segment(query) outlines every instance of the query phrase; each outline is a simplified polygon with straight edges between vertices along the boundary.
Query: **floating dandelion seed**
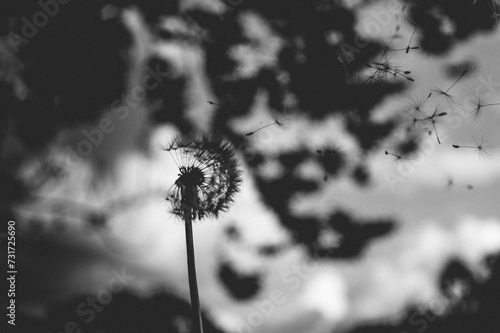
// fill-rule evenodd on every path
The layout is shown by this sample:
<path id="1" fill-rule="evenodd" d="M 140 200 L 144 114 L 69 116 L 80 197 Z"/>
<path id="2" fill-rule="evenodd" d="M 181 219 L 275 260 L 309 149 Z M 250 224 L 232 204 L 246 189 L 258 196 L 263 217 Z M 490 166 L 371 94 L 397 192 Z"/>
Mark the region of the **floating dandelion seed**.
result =
<path id="1" fill-rule="evenodd" d="M 491 19 L 494 21 L 495 25 L 498 25 L 500 18 L 500 6 L 495 2 L 497 1 L 492 1 L 489 5 L 492 11 L 492 14 Z"/>
<path id="2" fill-rule="evenodd" d="M 441 144 L 441 142 L 437 131 L 436 124 L 437 120 L 436 118 L 442 117 L 447 115 L 447 113 L 445 112 L 440 111 L 439 107 L 435 107 L 434 112 L 429 116 L 421 118 L 422 123 L 425 124 L 430 122 L 436 134 L 436 137 L 439 144 Z M 429 135 L 432 134 L 432 131 L 429 131 Z"/>
<path id="3" fill-rule="evenodd" d="M 423 109 L 424 105 L 433 93 L 429 93 L 425 99 L 419 100 L 414 98 L 407 103 L 407 107 L 403 110 L 406 112 L 412 112 L 411 119 L 409 120 L 403 125 L 406 135 L 412 135 L 416 133 L 421 124 L 426 122 L 426 118 Z"/>
<path id="4" fill-rule="evenodd" d="M 472 139 L 474 140 L 474 145 L 458 145 L 454 144 L 451 146 L 457 149 L 462 148 L 470 148 L 475 149 L 478 154 L 481 158 L 485 159 L 493 156 L 489 153 L 488 149 L 492 147 L 491 146 L 488 142 L 488 141 L 487 137 L 483 136 Z"/>
<path id="5" fill-rule="evenodd" d="M 172 205 L 171 213 L 184 219 L 185 224 L 188 270 L 192 312 L 192 319 L 196 333 L 202 333 L 203 331 L 197 283 L 194 253 L 194 246 L 192 228 L 192 219 L 201 219 L 207 216 L 217 217 L 220 212 L 227 210 L 229 205 L 233 200 L 234 194 L 238 191 L 241 180 L 241 174 L 235 154 L 230 144 L 217 137 L 202 136 L 202 137 L 190 139 L 176 138 L 163 149 L 171 154 L 179 170 L 178 178 L 169 190 L 166 198 Z"/>
<path id="6" fill-rule="evenodd" d="M 249 136 L 250 136 L 263 129 L 267 127 L 269 127 L 275 125 L 281 128 L 285 128 L 285 123 L 283 119 L 282 119 L 277 115 L 274 116 L 274 121 L 271 123 L 263 126 L 259 128 L 254 131 L 249 132 L 244 135 Z"/>
<path id="7" fill-rule="evenodd" d="M 385 54 L 388 52 L 395 52 L 404 51 L 408 49 L 419 49 L 419 47 L 417 46 L 412 46 L 408 45 L 407 47 L 399 48 L 392 48 L 392 46 L 391 45 L 393 40 L 400 37 L 400 35 L 396 33 L 397 34 L 392 35 L 391 38 L 383 43 L 383 52 L 381 58 L 382 58 L 387 55 Z"/>
<path id="8" fill-rule="evenodd" d="M 404 153 L 398 148 L 394 148 L 393 150 L 389 151 L 387 150 L 384 152 L 386 156 L 388 156 L 392 157 L 392 164 L 395 165 L 400 163 L 407 162 L 416 158 L 416 153 L 415 151 L 411 151 L 406 153 Z"/>
<path id="9" fill-rule="evenodd" d="M 384 81 L 388 78 L 394 78 L 401 77 L 413 82 L 415 80 L 408 76 L 412 72 L 408 70 L 404 70 L 402 66 L 391 63 L 389 59 L 381 57 L 383 58 L 378 61 L 374 61 L 372 63 L 365 65 L 374 71 L 364 82 L 364 84 L 372 83 L 370 82 L 375 81 Z"/>
<path id="10" fill-rule="evenodd" d="M 420 127 L 422 120 L 422 118 L 417 116 L 418 115 L 413 115 L 412 118 L 404 123 L 403 126 L 404 131 L 407 136 L 411 136 L 423 130 Z"/>
<path id="11" fill-rule="evenodd" d="M 407 107 L 404 110 L 408 112 L 412 112 L 412 115 L 415 117 L 419 116 L 423 116 L 423 111 L 422 109 L 424 105 L 428 100 L 431 97 L 432 93 L 429 93 L 427 97 L 424 99 L 418 99 L 414 98 L 407 103 Z"/>
<path id="12" fill-rule="evenodd" d="M 215 105 L 221 107 L 228 106 L 230 108 L 234 107 L 236 104 L 237 103 L 227 104 L 222 104 L 215 102 L 211 101 L 207 101 L 207 103 L 211 105 Z"/>
<path id="13" fill-rule="evenodd" d="M 437 89 L 433 89 L 432 91 L 437 93 L 449 100 L 453 100 L 453 96 L 448 93 L 458 82 L 468 71 L 468 69 L 465 69 L 456 81 L 445 91 L 442 90 L 438 88 Z"/>
<path id="14" fill-rule="evenodd" d="M 416 26 L 415 24 L 413 32 L 406 48 L 406 54 L 408 54 L 411 48 L 412 49 L 417 49 L 420 47 L 412 47 L 410 46 L 415 33 L 417 28 L 417 24 Z"/>
<path id="15" fill-rule="evenodd" d="M 469 112 L 470 110 L 470 119 L 474 121 L 478 120 L 481 114 L 482 108 L 491 106 L 495 106 L 500 105 L 500 103 L 491 103 L 483 104 L 481 97 L 478 94 L 477 96 L 472 97 Z"/>
<path id="16" fill-rule="evenodd" d="M 316 152 L 321 155 L 321 162 L 325 171 L 324 178 L 323 178 L 325 182 L 328 178 L 328 174 L 334 174 L 340 170 L 344 166 L 345 162 L 345 157 L 344 144 L 338 141 L 328 140 L 324 142 L 321 148 L 317 149 Z"/>
<path id="17" fill-rule="evenodd" d="M 420 49 L 419 48 L 418 46 L 411 46 L 413 47 L 407 46 L 409 47 L 403 48 L 392 49 L 388 47 L 384 48 L 384 51 L 387 52 L 395 52 L 408 50 L 406 53 L 410 50 L 416 49 Z"/>

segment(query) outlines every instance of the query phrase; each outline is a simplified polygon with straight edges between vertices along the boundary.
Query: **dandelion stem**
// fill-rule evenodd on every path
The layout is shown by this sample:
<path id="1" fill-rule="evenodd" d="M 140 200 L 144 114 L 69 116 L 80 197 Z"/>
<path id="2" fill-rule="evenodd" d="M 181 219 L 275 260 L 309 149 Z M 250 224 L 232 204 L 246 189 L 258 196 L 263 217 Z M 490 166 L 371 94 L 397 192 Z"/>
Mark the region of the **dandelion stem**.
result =
<path id="1" fill-rule="evenodd" d="M 191 203 L 186 200 L 188 198 L 192 198 L 191 191 L 190 189 L 185 189 L 183 195 L 183 200 L 186 204 L 184 207 L 184 218 L 186 238 L 187 260 L 191 305 L 192 317 L 192 321 L 195 333 L 203 333 L 202 319 L 201 315 L 199 298 L 197 282 L 195 262 L 194 246 L 192 224 Z"/>

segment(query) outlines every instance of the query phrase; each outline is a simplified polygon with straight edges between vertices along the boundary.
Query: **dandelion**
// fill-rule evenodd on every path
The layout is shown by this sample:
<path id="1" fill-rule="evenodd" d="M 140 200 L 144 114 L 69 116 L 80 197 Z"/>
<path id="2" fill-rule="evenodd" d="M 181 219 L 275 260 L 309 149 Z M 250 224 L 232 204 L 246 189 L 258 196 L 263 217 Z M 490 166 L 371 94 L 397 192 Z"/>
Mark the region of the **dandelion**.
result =
<path id="1" fill-rule="evenodd" d="M 227 210 L 228 204 L 232 202 L 232 198 L 237 191 L 241 180 L 237 161 L 232 148 L 230 144 L 217 137 L 204 136 L 193 139 L 183 139 L 178 137 L 163 149 L 170 153 L 179 169 L 179 177 L 168 192 L 167 200 L 171 202 L 173 214 L 183 218 L 185 214 L 185 208 L 190 208 L 192 219 L 201 219 L 207 216 L 218 217 L 219 212 Z"/>
<path id="2" fill-rule="evenodd" d="M 493 156 L 489 153 L 488 149 L 492 146 L 488 143 L 488 141 L 487 137 L 483 136 L 472 139 L 474 140 L 474 145 L 458 145 L 454 144 L 451 146 L 457 149 L 462 148 L 468 148 L 475 149 L 479 156 L 484 159 Z"/>
<path id="3" fill-rule="evenodd" d="M 317 149 L 317 153 L 321 156 L 321 162 L 325 171 L 324 178 L 323 178 L 325 182 L 328 178 L 328 174 L 333 174 L 337 172 L 344 166 L 345 162 L 345 157 L 344 144 L 338 141 L 328 140 L 324 142 L 321 148 Z"/>
<path id="4" fill-rule="evenodd" d="M 471 99 L 470 112 L 470 116 L 471 120 L 475 121 L 479 119 L 483 107 L 486 107 L 500 105 L 500 103 L 491 103 L 483 104 L 481 97 L 479 95 L 475 96 Z"/>
<path id="5" fill-rule="evenodd" d="M 241 173 L 233 150 L 230 144 L 217 137 L 202 136 L 202 137 L 190 139 L 176 138 L 164 148 L 173 158 L 179 170 L 178 178 L 169 190 L 166 198 L 172 205 L 171 213 L 182 218 L 185 223 L 188 271 L 192 311 L 192 319 L 195 326 L 195 332 L 199 333 L 203 332 L 196 276 L 192 224 L 192 219 L 201 219 L 207 216 L 217 217 L 220 212 L 227 210 L 233 199 L 234 194 L 238 191 L 241 180 Z"/>
<path id="6" fill-rule="evenodd" d="M 445 91 L 442 90 L 438 88 L 431 91 L 436 92 L 447 99 L 452 100 L 453 98 L 453 96 L 449 94 L 449 92 L 458 82 L 463 76 L 467 73 L 468 69 L 465 69 L 456 81 Z"/>

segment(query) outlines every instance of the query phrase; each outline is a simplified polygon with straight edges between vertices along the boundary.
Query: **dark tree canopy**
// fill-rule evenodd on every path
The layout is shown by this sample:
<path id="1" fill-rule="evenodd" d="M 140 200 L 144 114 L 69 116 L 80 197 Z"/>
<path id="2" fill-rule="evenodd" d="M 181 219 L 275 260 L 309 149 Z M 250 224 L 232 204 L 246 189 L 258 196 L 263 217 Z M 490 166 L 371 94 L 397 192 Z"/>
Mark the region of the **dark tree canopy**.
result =
<path id="1" fill-rule="evenodd" d="M 161 28 L 157 21 L 164 16 L 176 17 L 206 32 L 197 42 L 205 54 L 205 70 L 216 98 L 217 105 L 211 131 L 228 137 L 242 152 L 266 204 L 279 215 L 282 225 L 290 231 L 296 243 L 307 246 L 309 253 L 330 260 L 357 258 L 372 240 L 387 235 L 394 229 L 396 221 L 389 218 L 360 219 L 352 212 L 335 210 L 326 218 L 317 217 L 314 213 L 296 217 L 290 210 L 289 203 L 295 195 L 312 193 L 323 188 L 328 178 L 350 177 L 361 187 L 370 185 L 371 175 L 362 161 L 348 170 L 338 154 L 332 163 L 322 147 L 312 150 L 300 145 L 292 151 L 273 154 L 252 151 L 249 139 L 230 126 L 232 120 L 249 114 L 257 94 L 264 92 L 268 94 L 268 106 L 282 116 L 291 109 L 317 123 L 334 114 L 343 117 L 348 132 L 353 134 L 363 154 L 371 152 L 399 128 L 398 120 L 373 121 L 373 109 L 389 96 L 402 91 L 410 83 L 411 75 L 382 61 L 385 46 L 381 40 L 367 40 L 363 48 L 352 51 L 357 39 L 355 10 L 344 6 L 341 1 L 279 0 L 244 0 L 233 8 L 230 1 L 224 1 L 227 11 L 222 15 L 194 8 L 181 11 L 181 1 L 133 0 L 112 0 L 105 3 L 120 10 L 134 5 L 141 11 L 150 28 L 160 40 L 192 43 L 188 36 L 176 35 Z M 41 152 L 60 130 L 96 120 L 115 99 L 120 98 L 126 86 L 127 52 L 132 40 L 130 33 L 117 16 L 104 20 L 102 16 L 103 3 L 99 1 L 74 0 L 59 8 L 60 12 L 32 38 L 22 40 L 23 17 L 30 17 L 41 8 L 35 0 L 4 0 L 0 6 L 0 35 L 4 36 L 0 45 L 0 182 L 1 218 L 6 221 L 13 215 L 9 205 L 27 198 L 33 187 L 17 177 L 15 171 L 31 155 Z M 419 51 L 442 57 L 456 45 L 477 34 L 492 32 L 499 18 L 493 14 L 490 0 L 408 0 L 402 2 L 400 15 L 417 28 Z M 244 34 L 240 18 L 241 13 L 256 13 L 285 41 L 274 65 L 259 69 L 256 74 L 245 78 L 235 75 L 237 64 L 229 51 L 238 44 L 251 43 Z M 480 327 L 499 326 L 497 296 L 493 302 L 487 293 L 498 292 L 498 262 L 492 280 L 482 283 L 472 282 L 460 265 L 451 265 L 448 274 L 467 277 L 472 286 L 471 298 L 478 298 L 481 312 L 434 321 L 427 332 L 489 332 Z M 149 100 L 162 102 L 151 116 L 153 123 L 173 123 L 185 134 L 193 132 L 194 126 L 184 115 L 186 78 L 171 76 L 147 96 Z M 222 263 L 218 275 L 236 299 L 251 298 L 259 288 L 259 276 L 242 276 L 228 264 Z M 305 179 L 296 171 L 307 162 L 315 163 L 323 169 L 325 178 Z M 260 165 L 273 160 L 283 167 L 284 172 L 273 179 L 263 177 L 258 170 Z M 134 295 L 122 295 L 110 310 L 131 321 L 127 331 L 133 331 L 135 317 L 122 314 L 120 304 L 135 301 Z M 413 332 L 406 322 L 398 326 L 368 327 L 354 332 Z M 143 302 L 143 312 L 156 317 L 159 303 L 179 301 L 160 297 Z M 325 247 L 319 240 L 322 233 L 332 231 L 342 235 L 340 244 L 334 248 Z M 418 148 L 418 140 L 411 138 L 401 144 L 400 150 L 405 154 Z M 167 71 L 171 65 L 153 56 L 147 65 Z M 22 78 L 27 92 L 27 96 L 20 96 L 12 82 L 15 77 Z M 53 323 L 61 323 L 69 316 L 62 305 Z M 88 214 L 94 217 L 90 224 L 106 225 L 105 215 Z M 463 64 L 448 70 L 454 75 L 474 64 Z M 364 76 L 368 66 L 376 72 L 372 78 Z M 296 102 L 292 107 L 286 103 L 287 96 L 293 96 Z M 126 331 L 109 322 L 110 331 Z M 95 325 L 108 326 L 107 317 Z M 333 34 L 341 37 L 337 42 L 327 37 Z M 171 328 L 171 322 L 163 322 L 162 328 Z"/>

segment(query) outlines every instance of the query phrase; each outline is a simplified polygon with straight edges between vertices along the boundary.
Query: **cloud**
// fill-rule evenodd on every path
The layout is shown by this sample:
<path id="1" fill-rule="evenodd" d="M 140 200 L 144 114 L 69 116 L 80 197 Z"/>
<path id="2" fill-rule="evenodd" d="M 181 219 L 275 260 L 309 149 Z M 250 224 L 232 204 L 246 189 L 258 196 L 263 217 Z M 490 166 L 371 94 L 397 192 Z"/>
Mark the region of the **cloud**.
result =
<path id="1" fill-rule="evenodd" d="M 245 13 L 240 16 L 244 36 L 249 39 L 252 43 L 244 44 L 240 44 L 234 47 L 229 51 L 232 58 L 236 60 L 239 64 L 236 71 L 238 76 L 244 78 L 252 77 L 258 74 L 260 70 L 276 66 L 278 58 L 278 54 L 283 45 L 283 41 L 273 33 L 267 22 L 257 15 L 252 13 Z"/>
<path id="2" fill-rule="evenodd" d="M 342 265 L 342 271 L 351 292 L 350 306 L 348 322 L 378 321 L 400 318 L 408 306 L 419 304 L 427 306 L 432 299 L 440 296 L 440 291 L 438 285 L 441 274 L 448 261 L 455 258 L 461 259 L 473 272 L 480 273 L 482 260 L 487 255 L 500 251 L 500 221 L 496 219 L 480 219 L 470 216 L 461 219 L 453 225 L 444 226 L 435 221 L 424 221 L 412 226 L 407 226 L 388 240 L 375 243 L 368 250 L 360 262 Z"/>

